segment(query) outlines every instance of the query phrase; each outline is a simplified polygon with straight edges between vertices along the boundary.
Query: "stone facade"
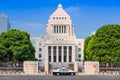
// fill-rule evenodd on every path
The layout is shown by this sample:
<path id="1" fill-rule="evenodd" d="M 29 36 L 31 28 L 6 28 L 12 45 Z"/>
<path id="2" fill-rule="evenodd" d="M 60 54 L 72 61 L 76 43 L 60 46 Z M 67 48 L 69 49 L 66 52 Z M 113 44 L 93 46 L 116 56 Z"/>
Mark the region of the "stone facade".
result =
<path id="1" fill-rule="evenodd" d="M 83 51 L 84 45 L 84 40 L 82 39 L 77 39 L 74 32 L 74 26 L 70 17 L 65 11 L 62 7 L 62 6 L 63 5 L 59 4 L 57 9 L 55 11 L 50 17 L 48 21 L 48 24 L 46 26 L 46 33 L 42 38 L 40 37 L 31 37 L 31 39 L 35 39 L 36 41 L 34 45 L 36 49 L 36 53 L 35 53 L 37 60 L 38 58 L 41 66 L 42 63 L 44 67 L 45 65 L 45 71 L 48 71 L 48 65 L 47 63 L 51 64 L 53 68 L 54 67 L 60 67 L 64 66 L 65 67 L 69 67 L 68 65 L 72 63 L 74 64 L 76 68 L 74 68 L 76 72 L 77 70 L 78 72 L 77 66 L 78 68 L 78 63 L 82 63 L 80 65 L 82 64 L 84 57 Z"/>

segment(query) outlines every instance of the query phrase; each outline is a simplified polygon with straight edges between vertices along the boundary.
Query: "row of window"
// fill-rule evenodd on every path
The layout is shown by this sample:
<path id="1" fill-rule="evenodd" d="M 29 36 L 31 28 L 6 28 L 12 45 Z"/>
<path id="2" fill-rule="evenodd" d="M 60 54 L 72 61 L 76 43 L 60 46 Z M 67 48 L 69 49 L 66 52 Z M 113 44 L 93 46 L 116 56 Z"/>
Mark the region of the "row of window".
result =
<path id="1" fill-rule="evenodd" d="M 67 62 L 67 57 L 68 56 L 64 55 L 64 60 L 63 58 L 64 62 Z M 56 62 L 56 55 L 53 56 L 53 61 Z M 72 56 L 70 54 L 69 58 L 69 62 L 71 62 Z M 81 54 L 78 54 L 78 60 L 80 60 L 81 56 Z M 39 58 L 42 58 L 42 54 L 40 52 L 39 54 Z M 58 59 L 60 63 L 61 61 L 61 55 L 59 55 L 59 59 Z M 49 62 L 51 62 L 51 55 L 49 55 Z"/>
<path id="2" fill-rule="evenodd" d="M 57 39 L 55 40 L 61 41 L 65 40 L 63 39 Z"/>
<path id="3" fill-rule="evenodd" d="M 53 20 L 66 20 L 68 18 L 66 17 L 53 17 Z"/>
<path id="4" fill-rule="evenodd" d="M 71 53 L 72 49 L 72 47 L 69 47 L 69 50 Z M 81 52 L 81 48 L 78 48 L 78 52 Z M 64 50 L 68 49 L 67 48 L 67 46 L 64 46 Z M 54 45 L 53 50 L 56 50 L 56 46 L 55 47 Z M 51 47 L 51 46 L 49 46 L 48 48 L 50 51 Z M 40 53 L 42 50 L 40 47 L 39 49 Z M 59 51 L 61 48 L 61 46 L 59 46 Z M 71 50 L 71 51 L 70 51 L 70 50 Z"/>
<path id="5" fill-rule="evenodd" d="M 66 25 L 54 25 L 54 33 L 66 33 Z"/>
<path id="6" fill-rule="evenodd" d="M 81 52 L 81 48 L 78 48 L 78 52 Z M 42 48 L 39 48 L 39 52 L 43 51 L 42 50 Z M 70 51 L 72 47 L 70 45 L 69 47 Z M 64 49 L 68 48 L 66 47 L 68 46 L 64 46 Z M 50 46 L 47 48 L 50 49 L 52 47 Z M 56 49 L 56 46 L 54 46 L 54 49 Z M 62 39 L 56 39 L 59 40 L 64 40 Z M 61 47 L 60 45 L 59 47 Z"/>
<path id="7" fill-rule="evenodd" d="M 53 46 L 48 46 L 48 53 L 51 53 L 51 48 L 53 48 L 53 53 L 56 53 L 58 47 L 58 51 L 61 52 L 63 48 L 63 52 L 67 52 L 67 48 L 68 50 L 70 55 L 72 52 L 72 46 L 67 46 L 69 47 L 65 46 L 60 46 L 56 47 L 58 46 L 55 46 L 51 47 Z"/>

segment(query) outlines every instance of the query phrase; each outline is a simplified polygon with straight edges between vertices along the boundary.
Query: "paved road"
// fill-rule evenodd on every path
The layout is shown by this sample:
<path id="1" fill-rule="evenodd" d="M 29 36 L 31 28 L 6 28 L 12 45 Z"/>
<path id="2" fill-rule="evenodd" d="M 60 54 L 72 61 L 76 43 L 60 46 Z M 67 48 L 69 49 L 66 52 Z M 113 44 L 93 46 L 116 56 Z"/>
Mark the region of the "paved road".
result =
<path id="1" fill-rule="evenodd" d="M 17 75 L 16 76 L 12 75 L 8 76 L 2 75 L 0 75 L 0 80 L 120 80 L 120 75 L 96 75 L 92 76 L 94 75 L 90 75 L 86 76 L 88 75 L 84 75 L 70 76 L 46 76 L 48 75 L 40 76 L 33 76 L 19 75 L 21 76 Z"/>

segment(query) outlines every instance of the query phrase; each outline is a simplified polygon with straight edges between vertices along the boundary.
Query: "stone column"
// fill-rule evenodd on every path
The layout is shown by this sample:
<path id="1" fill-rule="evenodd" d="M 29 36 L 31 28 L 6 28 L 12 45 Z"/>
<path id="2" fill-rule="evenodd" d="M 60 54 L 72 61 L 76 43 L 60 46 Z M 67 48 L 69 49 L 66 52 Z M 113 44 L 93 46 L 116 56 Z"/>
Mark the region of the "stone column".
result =
<path id="1" fill-rule="evenodd" d="M 66 33 L 69 34 L 69 25 L 66 25 Z"/>
<path id="2" fill-rule="evenodd" d="M 59 25 L 59 33 L 61 33 L 61 25 Z"/>
<path id="3" fill-rule="evenodd" d="M 64 24 L 63 26 L 63 34 L 64 32 Z"/>
<path id="4" fill-rule="evenodd" d="M 51 62 L 55 62 L 53 60 L 53 53 L 54 55 L 53 50 L 53 46 L 51 46 Z"/>
<path id="5" fill-rule="evenodd" d="M 58 25 L 56 26 L 56 30 L 57 32 L 55 33 L 58 33 Z"/>
<path id="6" fill-rule="evenodd" d="M 48 74 L 48 46 L 46 44 L 45 49 L 45 73 Z"/>
<path id="7" fill-rule="evenodd" d="M 56 46 L 56 62 L 58 62 L 58 57 L 59 59 L 58 55 L 59 57 L 58 52 L 58 46 Z"/>
<path id="8" fill-rule="evenodd" d="M 77 72 L 78 72 L 78 62 L 74 62 L 74 71 Z"/>
<path id="9" fill-rule="evenodd" d="M 64 46 L 61 46 L 62 48 L 61 47 L 62 51 L 61 59 L 62 57 L 62 62 L 64 62 L 64 55 L 63 50 L 64 52 L 63 48 L 64 50 Z"/>
<path id="10" fill-rule="evenodd" d="M 75 45 L 73 45 L 72 48 L 72 62 L 75 62 Z"/>
<path id="11" fill-rule="evenodd" d="M 57 33 L 57 25 L 54 26 L 56 26 L 55 29 L 55 33 Z"/>
<path id="12" fill-rule="evenodd" d="M 66 55 L 67 59 L 66 61 L 69 62 L 69 46 L 67 46 L 67 57 Z"/>

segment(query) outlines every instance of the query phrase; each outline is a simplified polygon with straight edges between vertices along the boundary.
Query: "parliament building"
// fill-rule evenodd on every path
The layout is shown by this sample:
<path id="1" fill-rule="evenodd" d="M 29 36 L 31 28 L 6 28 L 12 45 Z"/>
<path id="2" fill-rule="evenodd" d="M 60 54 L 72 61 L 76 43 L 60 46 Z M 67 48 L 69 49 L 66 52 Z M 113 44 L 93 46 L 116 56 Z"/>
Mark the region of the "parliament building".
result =
<path id="1" fill-rule="evenodd" d="M 84 58 L 84 52 L 83 54 L 84 44 L 84 40 L 82 39 L 77 39 L 75 34 L 74 31 L 74 26 L 71 19 L 69 14 L 64 10 L 61 4 L 59 4 L 56 10 L 50 16 L 50 17 L 46 26 L 46 32 L 44 36 L 42 37 L 34 37 L 30 38 L 35 40 L 35 41 L 34 45 L 36 50 L 35 56 L 39 61 L 40 65 L 41 65 L 45 67 L 45 71 L 48 72 L 49 67 L 49 63 L 52 67 L 52 68 L 63 67 L 61 66 L 68 67 L 69 67 L 69 64 L 74 64 L 74 71 L 78 71 L 78 67 L 82 66 Z"/>

